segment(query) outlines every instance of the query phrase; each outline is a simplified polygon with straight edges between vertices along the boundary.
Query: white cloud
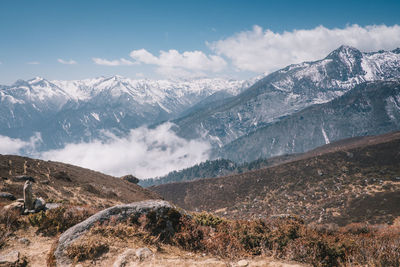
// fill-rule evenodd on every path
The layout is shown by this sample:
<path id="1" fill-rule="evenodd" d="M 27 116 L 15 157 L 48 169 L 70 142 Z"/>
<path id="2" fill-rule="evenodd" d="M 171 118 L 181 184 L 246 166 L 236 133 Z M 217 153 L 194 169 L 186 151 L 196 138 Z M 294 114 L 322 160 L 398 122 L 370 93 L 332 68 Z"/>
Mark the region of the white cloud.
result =
<path id="1" fill-rule="evenodd" d="M 121 66 L 126 65 L 124 66 L 130 65 L 134 65 L 135 63 L 129 60 L 122 58 L 118 60 L 110 60 L 99 58 L 92 58 L 93 62 L 98 65 L 111 66 Z"/>
<path id="2" fill-rule="evenodd" d="M 400 46 L 400 26 L 375 25 L 362 27 L 357 25 L 351 25 L 341 29 L 339 28 L 329 29 L 321 26 L 308 30 L 295 30 L 290 32 L 276 33 L 268 29 L 264 30 L 259 26 L 254 26 L 252 30 L 241 32 L 225 39 L 208 44 L 211 49 L 220 56 L 224 56 L 230 59 L 232 63 L 238 70 L 260 72 L 270 72 L 286 66 L 290 64 L 319 59 L 327 55 L 328 53 L 342 45 L 347 45 L 355 47 L 363 51 L 376 51 L 381 49 L 390 50 Z"/>
<path id="3" fill-rule="evenodd" d="M 13 154 L 30 153 L 34 152 L 37 144 L 41 141 L 41 137 L 39 133 L 36 133 L 35 135 L 31 137 L 29 141 L 24 141 L 20 139 L 16 138 L 11 138 L 7 136 L 1 136 L 0 134 L 0 154 Z"/>
<path id="4" fill-rule="evenodd" d="M 34 65 L 38 65 L 41 63 L 37 61 L 30 61 L 32 62 L 28 62 L 25 64 Z"/>
<path id="5" fill-rule="evenodd" d="M 157 72 L 166 76 L 174 75 L 177 76 L 203 76 L 205 72 L 218 72 L 223 70 L 227 65 L 226 61 L 222 57 L 215 55 L 207 55 L 201 51 L 186 51 L 181 53 L 176 50 L 160 51 L 159 56 L 156 56 L 144 49 L 137 50 L 133 50 L 129 55 L 137 62 L 157 66 Z"/>
<path id="6" fill-rule="evenodd" d="M 172 124 L 166 123 L 154 129 L 150 129 L 143 127 L 132 130 L 128 136 L 124 138 L 119 138 L 111 134 L 107 133 L 109 139 L 106 142 L 98 140 L 89 143 L 71 144 L 66 145 L 63 149 L 48 151 L 41 154 L 41 158 L 74 164 L 113 175 L 119 176 L 131 173 L 140 178 L 145 178 L 163 175 L 173 170 L 185 168 L 206 160 L 208 159 L 208 154 L 210 147 L 209 143 L 199 140 L 192 140 L 188 141 L 177 136 L 171 129 Z"/>
<path id="7" fill-rule="evenodd" d="M 71 59 L 72 60 L 69 60 L 57 59 L 58 62 L 62 64 L 71 65 L 77 64 L 77 62 Z"/>
<path id="8" fill-rule="evenodd" d="M 19 139 L 15 139 L 5 136 L 0 136 L 0 154 L 17 154 L 22 148 L 26 147 L 28 143 Z"/>

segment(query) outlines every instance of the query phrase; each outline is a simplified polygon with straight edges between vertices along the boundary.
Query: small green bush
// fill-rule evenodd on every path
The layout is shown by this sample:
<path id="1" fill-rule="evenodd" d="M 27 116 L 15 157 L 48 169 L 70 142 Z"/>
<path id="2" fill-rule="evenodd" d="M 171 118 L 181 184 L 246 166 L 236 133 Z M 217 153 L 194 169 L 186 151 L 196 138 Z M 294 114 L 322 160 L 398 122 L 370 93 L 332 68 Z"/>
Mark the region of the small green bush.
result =
<path id="1" fill-rule="evenodd" d="M 210 226 L 214 228 L 217 228 L 215 227 L 224 221 L 221 218 L 206 212 L 201 212 L 203 213 L 197 213 L 193 215 L 194 219 L 196 222 L 197 223 L 204 226 Z"/>

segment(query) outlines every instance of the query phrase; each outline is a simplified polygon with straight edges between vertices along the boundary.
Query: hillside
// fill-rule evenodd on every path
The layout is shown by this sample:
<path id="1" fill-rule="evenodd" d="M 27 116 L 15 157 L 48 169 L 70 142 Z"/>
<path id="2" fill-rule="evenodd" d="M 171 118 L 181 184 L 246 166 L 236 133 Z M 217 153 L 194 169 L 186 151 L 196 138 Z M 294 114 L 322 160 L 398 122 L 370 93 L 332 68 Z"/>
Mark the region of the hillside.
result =
<path id="1" fill-rule="evenodd" d="M 38 197 L 42 197 L 47 202 L 60 202 L 78 205 L 89 205 L 93 207 L 102 208 L 121 203 L 127 203 L 149 199 L 159 199 L 158 195 L 139 186 L 121 179 L 90 170 L 75 166 L 58 162 L 46 161 L 11 155 L 0 155 L 0 192 L 7 192 L 12 194 L 17 198 L 22 198 L 22 190 L 25 180 L 18 180 L 18 176 L 24 175 L 34 178 L 33 189 L 34 194 Z M 0 205 L 4 205 L 10 201 L 0 198 Z"/>
<path id="2" fill-rule="evenodd" d="M 259 169 L 279 164 L 295 158 L 299 155 L 296 154 L 292 154 L 288 155 L 285 155 L 273 157 L 266 159 L 260 159 L 253 161 L 239 164 L 230 160 L 222 159 L 210 160 L 194 165 L 194 166 L 177 171 L 173 171 L 164 176 L 140 180 L 139 185 L 146 187 L 168 183 L 194 180 L 201 178 L 219 177 L 237 173 L 242 173 L 247 171 Z"/>
<path id="3" fill-rule="evenodd" d="M 294 214 L 301 216 L 308 222 L 335 223 L 342 225 L 352 222 L 365 222 L 375 223 L 392 222 L 400 213 L 399 199 L 400 185 L 400 131 L 383 135 L 352 139 L 324 146 L 301 156 L 293 161 L 276 166 L 240 174 L 218 178 L 202 179 L 190 182 L 170 183 L 149 188 L 181 207 L 191 210 L 202 210 L 211 211 L 229 218 L 261 218 L 273 215 Z"/>

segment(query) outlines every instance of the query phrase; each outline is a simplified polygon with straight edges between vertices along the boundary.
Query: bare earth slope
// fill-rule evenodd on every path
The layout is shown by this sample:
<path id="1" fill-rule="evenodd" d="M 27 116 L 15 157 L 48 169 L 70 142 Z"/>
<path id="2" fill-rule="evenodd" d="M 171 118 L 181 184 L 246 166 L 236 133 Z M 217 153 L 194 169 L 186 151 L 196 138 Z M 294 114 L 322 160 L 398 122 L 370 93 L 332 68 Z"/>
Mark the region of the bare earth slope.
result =
<path id="1" fill-rule="evenodd" d="M 166 184 L 148 188 L 158 193 L 168 200 L 186 209 L 212 211 L 223 216 L 233 218 L 250 218 L 267 217 L 271 215 L 294 214 L 301 216 L 307 221 L 326 223 L 333 222 L 342 225 L 352 222 L 391 223 L 400 213 L 400 131 L 383 135 L 344 140 L 314 150 L 299 156 L 294 160 L 280 165 L 236 175 L 209 179 L 204 179 L 188 182 Z"/>
<path id="2" fill-rule="evenodd" d="M 7 192 L 12 194 L 18 198 L 22 198 L 22 190 L 24 181 L 19 181 L 15 177 L 23 175 L 34 177 L 33 190 L 36 197 L 43 197 L 47 202 L 55 201 L 59 202 L 61 201 L 72 204 L 81 205 L 87 204 L 95 207 L 102 208 L 121 203 L 127 203 L 149 199 L 156 199 L 160 198 L 158 195 L 137 185 L 118 178 L 75 166 L 58 162 L 46 161 L 11 155 L 0 155 L 0 192 Z M 0 198 L 0 204 L 4 205 L 6 200 Z"/>

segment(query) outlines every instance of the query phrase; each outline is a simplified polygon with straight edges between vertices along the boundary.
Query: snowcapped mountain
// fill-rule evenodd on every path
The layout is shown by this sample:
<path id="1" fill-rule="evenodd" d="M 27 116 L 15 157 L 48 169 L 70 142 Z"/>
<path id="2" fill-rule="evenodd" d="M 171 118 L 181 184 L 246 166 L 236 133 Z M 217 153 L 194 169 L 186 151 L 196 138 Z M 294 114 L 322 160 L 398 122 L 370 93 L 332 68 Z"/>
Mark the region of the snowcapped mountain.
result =
<path id="1" fill-rule="evenodd" d="M 92 79 L 69 81 L 50 81 L 39 77 L 26 81 L 20 80 L 10 86 L 0 86 L 0 134 L 15 138 L 26 139 L 33 136 L 35 132 L 40 132 L 44 141 L 43 149 L 60 147 L 69 142 L 87 141 L 97 136 L 103 130 L 108 130 L 118 135 L 145 124 L 152 124 L 178 117 L 181 112 L 208 97 L 218 92 L 223 92 L 229 97 L 237 94 L 250 85 L 248 81 L 243 81 L 219 79 L 202 79 L 190 81 L 146 80 L 135 80 L 119 76 L 103 77 Z"/>
<path id="2" fill-rule="evenodd" d="M 220 157 L 238 162 L 251 161 L 261 158 L 268 158 L 277 155 L 299 153 L 305 152 L 322 145 L 350 137 L 381 134 L 393 131 L 400 130 L 400 81 L 375 81 L 360 84 L 343 95 L 329 102 L 311 106 L 283 118 L 278 121 L 271 123 L 237 139 L 215 151 L 215 157 Z"/>
<path id="3" fill-rule="evenodd" d="M 258 129 L 314 104 L 326 103 L 344 94 L 358 84 L 370 81 L 391 80 L 400 79 L 400 50 L 384 51 L 369 53 L 364 53 L 352 47 L 346 46 L 341 46 L 321 60 L 291 65 L 268 75 L 237 96 L 220 101 L 217 105 L 207 106 L 175 121 L 179 128 L 176 130 L 180 136 L 187 138 L 205 137 L 221 147 L 240 137 L 248 134 Z"/>

